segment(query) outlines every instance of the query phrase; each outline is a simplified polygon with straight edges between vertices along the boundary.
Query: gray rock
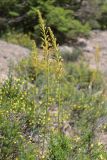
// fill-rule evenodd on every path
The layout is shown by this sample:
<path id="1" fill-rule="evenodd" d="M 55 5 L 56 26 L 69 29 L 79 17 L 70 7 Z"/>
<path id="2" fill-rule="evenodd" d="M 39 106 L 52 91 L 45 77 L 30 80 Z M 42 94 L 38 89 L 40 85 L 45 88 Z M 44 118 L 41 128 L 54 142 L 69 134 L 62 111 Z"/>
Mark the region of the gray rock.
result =
<path id="1" fill-rule="evenodd" d="M 82 43 L 84 43 L 84 46 L 81 45 L 80 47 L 82 48 L 83 52 L 83 54 L 87 62 L 89 63 L 90 67 L 95 69 L 96 67 L 96 59 L 95 61 L 96 48 L 99 48 L 99 53 L 98 53 L 100 57 L 99 64 L 100 68 L 99 68 L 103 73 L 107 73 L 107 31 L 103 31 L 95 30 L 97 31 L 92 31 L 90 34 L 90 35 L 89 39 L 82 38 L 78 38 L 77 46 L 78 45 Z"/>
<path id="2" fill-rule="evenodd" d="M 70 47 L 65 45 L 61 46 L 59 48 L 62 54 L 69 53 L 71 53 L 71 55 L 73 51 L 73 47 L 71 45 Z"/>
<path id="3" fill-rule="evenodd" d="M 26 48 L 16 45 L 8 43 L 4 41 L 0 40 L 0 81 L 1 81 L 7 78 L 7 77 L 9 70 L 9 65 L 12 65 L 10 66 L 17 64 L 19 61 L 20 60 L 25 57 L 29 55 L 30 52 L 31 51 Z"/>

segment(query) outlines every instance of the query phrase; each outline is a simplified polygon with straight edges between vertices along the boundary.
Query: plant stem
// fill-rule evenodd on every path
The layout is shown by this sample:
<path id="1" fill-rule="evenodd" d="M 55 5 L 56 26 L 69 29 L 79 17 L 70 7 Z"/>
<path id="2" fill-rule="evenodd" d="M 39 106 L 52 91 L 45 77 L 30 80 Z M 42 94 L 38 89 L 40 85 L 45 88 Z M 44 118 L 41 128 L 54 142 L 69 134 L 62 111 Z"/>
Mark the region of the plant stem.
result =
<path id="1" fill-rule="evenodd" d="M 60 82 L 58 78 L 58 131 L 60 134 L 60 117 L 61 107 L 61 103 L 60 90 Z"/>
<path id="2" fill-rule="evenodd" d="M 46 56 L 47 54 L 46 59 L 47 66 L 46 75 L 47 80 L 46 83 L 47 81 L 46 88 L 46 104 L 45 113 L 46 111 L 45 116 L 45 127 L 44 131 L 43 144 L 43 150 L 44 152 L 45 144 L 45 140 L 47 140 L 46 135 L 46 134 L 48 130 L 48 115 L 49 101 L 49 63 L 48 50 L 47 52 Z M 43 153 L 43 152 L 42 151 L 42 153 Z"/>

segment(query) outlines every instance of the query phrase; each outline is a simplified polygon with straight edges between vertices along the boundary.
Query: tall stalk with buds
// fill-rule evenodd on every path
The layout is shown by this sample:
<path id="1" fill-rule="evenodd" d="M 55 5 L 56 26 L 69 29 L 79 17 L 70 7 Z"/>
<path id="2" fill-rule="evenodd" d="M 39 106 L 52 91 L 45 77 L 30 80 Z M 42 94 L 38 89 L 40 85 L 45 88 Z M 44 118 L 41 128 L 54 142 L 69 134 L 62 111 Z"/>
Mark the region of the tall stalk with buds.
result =
<path id="1" fill-rule="evenodd" d="M 57 44 L 56 39 L 54 36 L 54 35 L 50 27 L 48 27 L 48 29 L 51 41 L 52 47 L 54 51 L 54 55 L 56 63 L 55 77 L 57 81 L 57 91 L 58 105 L 58 130 L 60 133 L 61 123 L 62 123 L 60 118 L 61 118 L 62 113 L 63 111 L 62 106 L 61 102 L 62 104 L 61 99 L 61 82 L 62 76 L 64 72 L 62 71 L 64 71 L 63 68 L 63 60 L 60 54 L 60 51 Z"/>
<path id="2" fill-rule="evenodd" d="M 42 41 L 43 57 L 43 58 L 46 63 L 46 97 L 45 112 L 45 127 L 44 131 L 43 144 L 43 150 L 44 152 L 45 145 L 46 135 L 48 128 L 48 118 L 49 102 L 49 93 L 50 95 L 49 90 L 49 82 L 50 84 L 49 79 L 49 73 L 50 75 L 49 71 L 50 73 L 49 68 L 50 68 L 49 64 L 50 66 L 49 61 L 49 37 L 47 33 L 47 28 L 45 26 L 44 20 L 43 20 L 40 12 L 38 11 L 39 22 L 42 38 L 41 36 Z"/>
<path id="3" fill-rule="evenodd" d="M 57 120 L 58 126 L 58 131 L 60 131 L 61 125 L 61 114 L 62 110 L 61 99 L 61 81 L 63 73 L 63 61 L 60 55 L 60 52 L 58 46 L 56 42 L 56 38 L 55 38 L 53 33 L 50 27 L 46 27 L 43 19 L 42 18 L 41 13 L 38 11 L 37 10 L 39 21 L 40 26 L 41 34 L 43 54 L 42 60 L 39 61 L 39 63 L 42 63 L 44 65 L 43 70 L 44 73 L 46 78 L 46 87 L 45 91 L 46 95 L 45 110 L 44 134 L 43 139 L 43 145 L 42 154 L 44 153 L 45 143 L 46 142 L 48 141 L 49 137 L 47 139 L 47 133 L 49 136 L 50 129 L 49 122 L 48 123 L 49 115 L 49 110 L 52 105 L 50 102 L 51 96 L 51 85 L 54 78 L 54 81 L 56 81 L 56 96 L 58 104 L 58 122 Z M 42 66 L 41 64 L 40 66 Z"/>

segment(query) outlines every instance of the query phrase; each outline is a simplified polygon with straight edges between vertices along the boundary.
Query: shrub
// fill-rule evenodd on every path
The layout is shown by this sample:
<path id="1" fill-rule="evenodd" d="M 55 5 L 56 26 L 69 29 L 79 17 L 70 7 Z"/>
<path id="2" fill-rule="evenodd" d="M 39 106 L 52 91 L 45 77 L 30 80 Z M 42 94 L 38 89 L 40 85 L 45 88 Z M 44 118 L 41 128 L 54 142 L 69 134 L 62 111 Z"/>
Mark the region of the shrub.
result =
<path id="1" fill-rule="evenodd" d="M 23 46 L 24 47 L 31 49 L 32 47 L 32 41 L 29 35 L 28 34 L 18 33 L 19 32 L 11 31 L 13 32 L 8 32 L 4 34 L 6 35 L 2 36 L 3 39 L 10 43 L 11 43 Z"/>
<path id="2" fill-rule="evenodd" d="M 28 95 L 24 85 L 22 81 L 18 79 L 16 80 L 12 80 L 14 79 L 10 78 L 1 86 L 0 91 L 1 96 L 0 99 L 0 124 L 1 144 L 1 150 L 0 152 L 1 158 L 6 160 L 19 158 L 20 159 L 31 159 L 29 158 L 35 159 L 36 155 L 35 150 L 36 145 L 31 144 L 31 142 L 28 135 L 30 135 L 30 131 L 33 126 L 33 120 L 37 117 L 32 115 L 36 114 L 34 112 L 35 108 L 36 109 L 33 103 L 33 101 L 31 103 L 31 99 L 32 99 L 29 93 L 29 97 Z M 33 152 L 33 156 L 32 154 Z"/>
<path id="3" fill-rule="evenodd" d="M 48 157 L 50 157 L 46 159 L 50 160 L 65 160 L 69 159 L 72 145 L 71 144 L 70 139 L 64 135 L 55 135 L 53 134 L 50 141 L 49 146 L 49 153 Z"/>
<path id="4" fill-rule="evenodd" d="M 72 80 L 77 84 L 77 88 L 79 89 L 83 89 L 81 88 L 85 89 L 85 87 L 87 91 L 88 87 L 92 87 L 92 89 L 97 91 L 98 90 L 104 87 L 103 86 L 104 83 L 102 74 L 99 71 L 95 70 L 91 70 L 87 64 L 83 62 L 80 61 L 80 62 L 72 64 L 71 62 L 67 63 L 66 66 L 68 73 L 69 77 L 68 75 L 69 78 L 71 75 Z"/>
<path id="5" fill-rule="evenodd" d="M 37 41 L 39 36 L 40 36 L 38 28 L 39 28 L 38 24 L 34 25 L 36 24 L 34 23 L 38 21 L 37 20 L 35 17 L 35 10 L 40 9 L 46 19 L 48 25 L 53 29 L 56 34 L 57 38 L 61 40 L 62 35 L 63 36 L 68 39 L 76 38 L 79 35 L 88 35 L 90 30 L 88 23 L 84 24 L 83 24 L 76 18 L 75 17 L 75 10 L 67 8 L 65 10 L 65 6 L 62 5 L 62 2 L 58 1 L 50 1 L 46 0 L 44 4 L 44 0 L 37 0 L 36 2 L 33 0 L 27 0 L 26 3 L 22 2 L 19 0 L 13 0 L 10 2 L 9 0 L 5 0 L 2 2 L 0 2 L 0 14 L 1 12 L 0 26 L 1 30 L 5 32 L 7 30 L 13 28 L 15 28 L 16 31 L 21 31 L 25 33 L 33 32 L 32 33 L 33 37 L 37 39 Z"/>
<path id="6" fill-rule="evenodd" d="M 82 53 L 81 49 L 77 48 L 72 49 L 74 50 L 70 49 L 72 50 L 69 49 L 69 50 L 64 49 L 66 50 L 61 53 L 61 54 L 64 60 L 67 61 L 77 61 L 80 57 L 81 55 L 82 57 Z"/>

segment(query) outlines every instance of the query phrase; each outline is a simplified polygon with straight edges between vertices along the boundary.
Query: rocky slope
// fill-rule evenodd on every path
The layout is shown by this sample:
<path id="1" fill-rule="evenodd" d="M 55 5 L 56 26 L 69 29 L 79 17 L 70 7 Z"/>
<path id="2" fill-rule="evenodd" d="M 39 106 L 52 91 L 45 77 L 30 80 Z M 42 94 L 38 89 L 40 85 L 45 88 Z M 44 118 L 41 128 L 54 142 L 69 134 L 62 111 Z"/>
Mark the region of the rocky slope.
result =
<path id="1" fill-rule="evenodd" d="M 92 32 L 89 39 L 85 39 L 81 38 L 78 39 L 78 44 L 82 47 L 85 58 L 90 65 L 90 67 L 95 68 L 96 68 L 96 53 L 98 57 L 97 57 L 99 60 L 99 68 L 102 72 L 107 73 L 107 31 L 95 31 L 93 32 Z"/>
<path id="2" fill-rule="evenodd" d="M 90 65 L 90 67 L 95 68 L 96 68 L 96 60 L 95 56 L 96 48 L 99 48 L 99 56 L 100 58 L 99 63 L 99 67 L 102 72 L 107 73 L 107 31 L 94 31 L 90 34 L 90 38 L 88 39 L 80 38 L 78 39 L 77 46 L 78 46 L 82 49 L 84 56 L 86 60 Z M 30 51 L 27 49 L 23 47 L 16 45 L 11 44 L 4 41 L 0 40 L 0 80 L 5 79 L 7 76 L 9 68 L 9 65 L 11 65 L 15 64 L 22 58 L 28 55 Z M 60 48 L 62 52 L 71 52 L 72 55 L 73 49 L 72 45 L 71 47 L 65 46 L 61 46 Z"/>
<path id="3" fill-rule="evenodd" d="M 30 51 L 27 49 L 23 47 L 16 45 L 11 44 L 4 41 L 0 40 L 0 81 L 7 78 L 7 77 L 9 70 L 9 66 L 15 65 L 16 63 L 24 57 L 28 55 Z"/>

